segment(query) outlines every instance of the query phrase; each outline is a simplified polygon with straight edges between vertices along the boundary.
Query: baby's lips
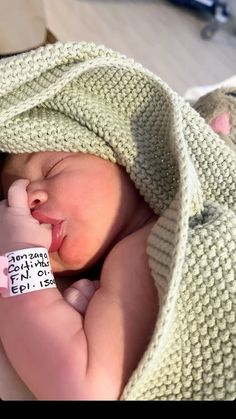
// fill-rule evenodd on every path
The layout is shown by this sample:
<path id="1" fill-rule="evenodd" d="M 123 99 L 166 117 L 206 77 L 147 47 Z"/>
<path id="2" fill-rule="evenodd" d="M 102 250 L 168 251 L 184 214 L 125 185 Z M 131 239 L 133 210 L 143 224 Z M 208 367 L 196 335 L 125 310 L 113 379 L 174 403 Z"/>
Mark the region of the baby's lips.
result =
<path id="1" fill-rule="evenodd" d="M 62 220 L 61 222 L 56 224 L 52 225 L 52 240 L 51 245 L 49 249 L 49 252 L 54 252 L 58 251 L 61 246 L 62 243 L 64 238 L 64 223 Z"/>
<path id="2" fill-rule="evenodd" d="M 39 210 L 36 210 L 32 211 L 32 216 L 42 224 L 47 225 L 49 225 L 51 230 L 51 240 L 49 250 L 49 252 L 53 252 L 57 251 L 60 247 L 64 238 L 64 231 L 63 224 L 64 226 L 64 221 L 65 220 L 52 218 L 44 214 Z"/>
<path id="3" fill-rule="evenodd" d="M 45 246 L 49 249 L 51 245 L 52 241 L 52 225 L 50 224 L 43 224 L 44 229 L 46 230 L 47 236 L 47 246 Z"/>
<path id="4" fill-rule="evenodd" d="M 33 210 L 32 212 L 32 216 L 41 223 L 52 225 L 57 224 L 58 224 L 63 220 L 53 218 L 45 215 L 39 210 Z"/>

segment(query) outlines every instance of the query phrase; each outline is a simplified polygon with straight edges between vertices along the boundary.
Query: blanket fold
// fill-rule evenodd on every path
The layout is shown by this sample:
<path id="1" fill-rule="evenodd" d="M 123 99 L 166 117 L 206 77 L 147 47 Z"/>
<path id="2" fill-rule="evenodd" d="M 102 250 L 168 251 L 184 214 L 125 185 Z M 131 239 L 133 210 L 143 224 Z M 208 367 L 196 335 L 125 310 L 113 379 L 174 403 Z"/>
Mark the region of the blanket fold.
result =
<path id="1" fill-rule="evenodd" d="M 0 151 L 10 153 L 59 150 L 90 153 L 115 162 L 123 166 L 147 203 L 160 216 L 150 235 L 147 247 L 150 269 L 160 297 L 160 311 L 151 340 L 139 364 L 125 387 L 121 400 L 233 400 L 236 395 L 236 324 L 235 320 L 236 304 L 236 183 L 236 155 L 205 122 L 194 109 L 174 92 L 159 78 L 133 61 L 104 47 L 82 42 L 50 45 L 0 62 Z M 25 396 L 19 398 L 32 398 L 25 388 Z M 1 381 L 0 394 L 4 385 Z"/>

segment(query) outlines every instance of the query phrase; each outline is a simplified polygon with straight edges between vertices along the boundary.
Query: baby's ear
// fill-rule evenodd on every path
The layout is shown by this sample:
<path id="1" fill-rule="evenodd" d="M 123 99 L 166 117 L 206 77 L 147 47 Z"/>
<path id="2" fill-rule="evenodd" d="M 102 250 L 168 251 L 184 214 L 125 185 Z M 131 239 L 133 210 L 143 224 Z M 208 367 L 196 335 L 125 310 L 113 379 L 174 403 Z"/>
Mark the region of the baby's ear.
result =
<path id="1" fill-rule="evenodd" d="M 217 133 L 221 133 L 227 135 L 231 134 L 230 133 L 231 128 L 230 123 L 230 116 L 228 112 L 223 112 L 211 120 L 210 123 L 211 128 Z"/>

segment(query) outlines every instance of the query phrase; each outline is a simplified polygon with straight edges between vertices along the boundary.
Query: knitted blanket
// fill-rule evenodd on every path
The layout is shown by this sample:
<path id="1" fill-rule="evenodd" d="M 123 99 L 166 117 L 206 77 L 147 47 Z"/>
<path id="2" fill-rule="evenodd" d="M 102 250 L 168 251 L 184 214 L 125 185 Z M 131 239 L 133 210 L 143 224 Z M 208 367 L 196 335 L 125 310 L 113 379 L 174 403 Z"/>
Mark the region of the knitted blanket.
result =
<path id="1" fill-rule="evenodd" d="M 143 356 L 129 380 L 121 396 L 122 400 L 230 400 L 236 397 L 236 324 L 235 320 L 236 304 L 236 155 L 189 105 L 156 76 L 131 60 L 104 47 L 85 43 L 57 43 L 0 62 L 0 151 L 12 153 L 60 150 L 75 152 L 87 152 L 106 158 L 123 166 L 147 203 L 160 216 L 149 237 L 147 249 L 150 269 L 160 298 L 160 310 L 153 335 Z M 31 398 L 30 394 L 10 368 L 2 352 L 0 368 L 5 370 L 4 381 L 11 375 L 11 389 L 7 398 Z"/>

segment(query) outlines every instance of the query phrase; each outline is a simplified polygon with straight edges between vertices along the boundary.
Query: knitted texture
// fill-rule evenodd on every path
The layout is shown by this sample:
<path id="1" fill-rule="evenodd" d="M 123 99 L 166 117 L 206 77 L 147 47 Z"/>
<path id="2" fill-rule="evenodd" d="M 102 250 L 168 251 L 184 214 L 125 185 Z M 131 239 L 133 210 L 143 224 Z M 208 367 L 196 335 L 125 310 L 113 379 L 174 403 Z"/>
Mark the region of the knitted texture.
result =
<path id="1" fill-rule="evenodd" d="M 106 48 L 84 43 L 56 43 L 22 55 L 0 61 L 0 151 L 12 153 L 59 150 L 90 153 L 115 162 L 123 166 L 147 203 L 160 216 L 149 237 L 147 249 L 150 269 L 160 297 L 160 310 L 153 335 L 143 356 L 124 389 L 121 400 L 230 400 L 236 397 L 236 325 L 235 321 L 236 291 L 235 271 L 236 263 L 236 155 L 189 105 L 156 76 L 131 60 Z"/>

